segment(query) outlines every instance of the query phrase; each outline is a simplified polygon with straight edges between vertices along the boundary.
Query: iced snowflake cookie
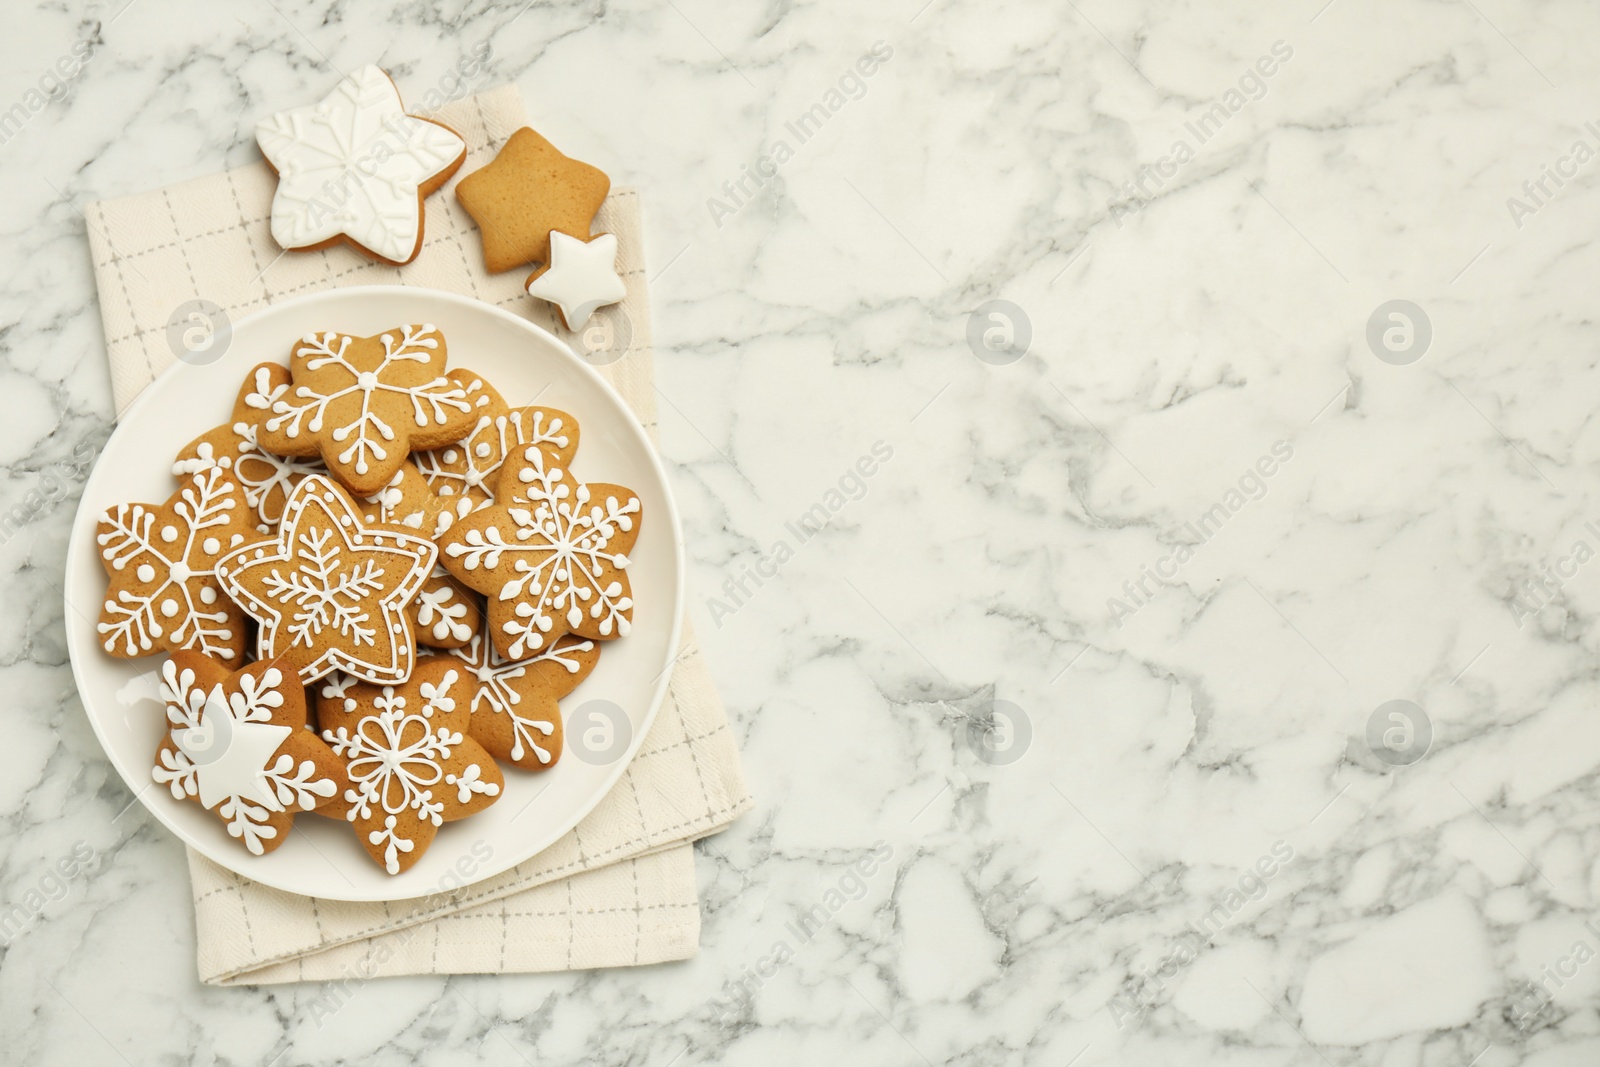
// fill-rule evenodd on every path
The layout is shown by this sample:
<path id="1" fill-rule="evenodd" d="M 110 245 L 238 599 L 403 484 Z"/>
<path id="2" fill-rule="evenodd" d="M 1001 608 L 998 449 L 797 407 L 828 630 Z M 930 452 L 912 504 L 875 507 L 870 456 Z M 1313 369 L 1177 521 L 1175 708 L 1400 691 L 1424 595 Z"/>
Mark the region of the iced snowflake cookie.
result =
<path id="1" fill-rule="evenodd" d="M 217 576 L 226 592 L 260 623 L 258 653 L 264 659 L 273 659 L 308 683 L 337 669 L 379 684 L 403 681 L 412 674 L 415 639 L 408 607 L 431 571 L 438 555 L 431 539 L 394 527 L 367 527 L 351 497 L 330 479 L 321 475 L 305 478 L 292 493 L 274 537 L 241 546 L 217 563 Z"/>
<path id="2" fill-rule="evenodd" d="M 617 485 L 580 483 L 538 445 L 516 447 L 500 472 L 495 501 L 457 521 L 438 538 L 441 564 L 468 586 L 486 595 L 493 645 L 504 658 L 515 661 L 534 655 L 568 633 L 598 641 L 627 635 L 633 611 L 626 558 L 638 536 L 642 505 L 633 491 Z"/>
<path id="3" fill-rule="evenodd" d="M 468 645 L 450 652 L 466 670 L 472 716 L 469 733 L 495 757 L 526 771 L 542 771 L 556 764 L 563 750 L 563 728 L 557 700 L 571 693 L 593 670 L 600 656 L 600 642 L 571 636 L 561 638 L 544 651 L 522 661 L 507 661 L 495 652 L 491 642 L 482 635 L 474 635 Z"/>
<path id="4" fill-rule="evenodd" d="M 257 534 L 244 493 L 228 471 L 216 465 L 183 478 L 180 489 L 162 505 L 122 504 L 103 512 L 97 527 L 96 544 L 109 581 L 97 628 L 104 649 L 115 658 L 136 658 L 154 653 L 193 649 L 236 665 L 242 663 L 248 636 L 245 615 L 222 591 L 216 571 L 218 559 Z"/>
<path id="5" fill-rule="evenodd" d="M 468 735 L 471 686 L 454 658 L 439 656 L 424 660 L 404 685 L 371 685 L 337 674 L 317 687 L 317 712 L 323 738 L 344 762 L 351 786 L 344 795 L 346 815 L 369 854 L 392 875 L 406 870 L 419 859 L 443 824 L 483 810 L 503 792 L 504 776 L 487 751 Z"/>
<path id="6" fill-rule="evenodd" d="M 474 405 L 461 382 L 446 375 L 447 349 L 444 337 L 433 325 L 403 325 L 368 338 L 330 332 L 309 334 L 293 347 L 291 361 L 292 389 L 277 396 L 260 428 L 260 445 L 281 455 L 319 455 L 340 481 L 358 495 L 378 494 L 401 469 L 411 449 L 433 449 L 462 439 L 476 424 Z"/>
<path id="7" fill-rule="evenodd" d="M 553 229 L 587 241 L 592 222 L 609 191 L 609 178 L 595 167 L 567 157 L 532 129 L 525 127 L 515 131 L 493 161 L 462 179 L 455 188 L 458 201 L 480 227 L 486 268 L 493 274 L 534 262 L 548 262 L 550 254 L 550 235 Z"/>
<path id="8" fill-rule="evenodd" d="M 286 366 L 268 362 L 251 369 L 242 385 L 229 420 L 197 438 L 179 453 L 173 466 L 174 475 L 188 475 L 218 464 L 238 481 L 253 512 L 256 530 L 265 534 L 277 523 L 291 490 L 305 476 L 327 470 L 320 459 L 279 456 L 262 448 L 258 439 L 260 423 L 276 400 L 289 391 L 291 374 Z"/>
<path id="9" fill-rule="evenodd" d="M 398 265 L 413 261 L 423 245 L 424 198 L 444 184 L 466 157 L 466 144 L 455 131 L 439 123 L 406 115 L 396 86 L 380 68 L 368 64 L 342 80 L 326 98 L 316 104 L 274 114 L 257 124 L 256 139 L 267 162 L 279 175 L 272 205 L 270 226 L 273 239 L 286 250 L 311 251 L 347 242 L 374 258 Z"/>
<path id="10" fill-rule="evenodd" d="M 228 832 L 256 856 L 273 851 L 285 841 L 295 814 L 335 803 L 349 786 L 343 763 L 324 742 L 306 728 L 307 712 L 305 690 L 293 673 L 265 660 L 233 672 L 204 655 L 178 651 L 162 667 L 160 690 L 170 728 L 157 752 L 153 780 L 169 788 L 174 798 L 195 800 L 225 823 Z"/>
<path id="11" fill-rule="evenodd" d="M 579 445 L 579 427 L 572 415 L 554 408 L 531 406 L 513 410 L 495 389 L 479 379 L 479 416 L 470 434 L 458 443 L 416 454 L 414 460 L 437 497 L 446 505 L 445 529 L 457 518 L 494 499 L 494 491 L 505 456 L 518 445 L 539 445 L 560 467 L 569 464 Z M 458 507 L 463 499 L 468 502 L 467 508 Z"/>

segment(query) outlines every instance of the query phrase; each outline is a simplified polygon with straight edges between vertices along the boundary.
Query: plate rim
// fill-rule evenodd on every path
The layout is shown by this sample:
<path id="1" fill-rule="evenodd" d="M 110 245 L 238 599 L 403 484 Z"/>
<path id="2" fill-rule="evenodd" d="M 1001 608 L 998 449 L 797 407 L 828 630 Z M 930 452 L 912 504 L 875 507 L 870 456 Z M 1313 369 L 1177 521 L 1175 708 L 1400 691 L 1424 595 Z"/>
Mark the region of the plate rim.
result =
<path id="1" fill-rule="evenodd" d="M 564 341 L 540 325 L 495 305 L 460 293 L 420 286 L 376 284 L 338 287 L 302 294 L 255 309 L 230 325 L 233 332 L 285 309 L 379 295 L 389 298 L 401 292 L 451 304 L 468 314 L 487 315 L 531 334 L 552 346 L 556 355 L 576 366 L 626 413 L 625 430 L 637 439 L 662 488 L 677 580 L 664 661 L 654 682 L 645 713 L 627 748 L 597 791 L 535 849 L 515 861 L 467 878 L 447 891 L 454 893 L 504 873 L 549 849 L 584 819 L 614 790 L 652 728 L 673 677 L 672 667 L 680 655 L 687 588 L 686 548 L 679 513 L 667 469 L 638 416 L 618 390 Z M 84 714 L 107 761 L 145 809 L 187 847 L 246 879 L 301 897 L 309 894 L 248 869 L 249 855 L 197 842 L 145 796 L 149 783 L 135 783 L 121 765 L 85 695 L 84 669 L 80 665 L 86 650 L 79 626 L 66 626 L 67 650 L 74 682 Z M 74 513 L 66 560 L 76 560 L 84 548 L 89 487 L 99 473 L 101 459 L 115 447 L 130 418 L 154 401 L 159 382 L 182 374 L 189 365 L 178 359 L 153 379 L 115 419 L 115 427 L 97 454 Z M 445 890 L 431 884 L 419 890 L 385 894 L 341 892 L 331 880 L 327 892 L 318 892 L 313 899 L 365 902 L 406 901 L 437 895 Z M 64 619 L 81 614 L 73 602 L 80 584 L 70 563 L 63 576 Z M 123 662 L 157 661 L 157 654 Z"/>

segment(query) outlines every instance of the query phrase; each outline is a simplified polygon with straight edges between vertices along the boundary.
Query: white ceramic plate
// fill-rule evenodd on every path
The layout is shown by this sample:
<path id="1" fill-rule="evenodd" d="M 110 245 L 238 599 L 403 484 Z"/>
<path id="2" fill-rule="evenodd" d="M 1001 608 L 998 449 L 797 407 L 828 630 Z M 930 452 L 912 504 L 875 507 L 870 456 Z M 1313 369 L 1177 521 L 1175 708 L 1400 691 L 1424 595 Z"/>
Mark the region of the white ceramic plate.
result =
<path id="1" fill-rule="evenodd" d="M 231 343 L 215 362 L 202 366 L 179 362 L 150 385 L 122 417 L 85 486 L 70 543 L 65 588 L 68 645 L 77 683 L 90 723 L 119 773 L 157 819 L 204 856 L 248 878 L 294 893 L 338 900 L 402 900 L 450 889 L 500 873 L 545 849 L 589 813 L 619 778 L 648 730 L 668 684 L 683 608 L 683 549 L 679 521 L 664 469 L 643 430 L 616 392 L 553 335 L 505 311 L 456 294 L 406 287 L 344 287 L 270 306 L 234 324 Z M 390 877 L 364 853 L 348 823 L 310 814 L 299 815 L 288 841 L 268 856 L 251 856 L 213 814 L 151 782 L 151 766 L 166 725 L 162 707 L 151 698 L 161 655 L 132 661 L 113 659 L 99 646 L 95 625 L 107 583 L 94 546 L 95 524 L 103 509 L 124 501 L 160 503 L 177 489 L 169 461 L 189 441 L 227 418 L 246 371 L 263 360 L 286 362 L 292 342 L 313 329 L 369 335 L 406 322 L 432 322 L 447 338 L 450 364 L 481 372 L 515 407 L 536 402 L 567 410 L 581 423 L 581 444 L 572 468 L 580 479 L 624 484 L 637 492 L 644 506 L 641 534 L 630 556 L 635 615 L 631 634 L 608 644 L 593 674 L 562 703 L 568 751 L 551 771 L 533 775 L 506 766 L 506 793 L 486 811 L 445 827 L 418 863 L 402 875 Z M 609 722 L 596 711 L 601 700 L 620 710 L 620 721 Z M 585 730 L 591 744 L 580 752 Z"/>

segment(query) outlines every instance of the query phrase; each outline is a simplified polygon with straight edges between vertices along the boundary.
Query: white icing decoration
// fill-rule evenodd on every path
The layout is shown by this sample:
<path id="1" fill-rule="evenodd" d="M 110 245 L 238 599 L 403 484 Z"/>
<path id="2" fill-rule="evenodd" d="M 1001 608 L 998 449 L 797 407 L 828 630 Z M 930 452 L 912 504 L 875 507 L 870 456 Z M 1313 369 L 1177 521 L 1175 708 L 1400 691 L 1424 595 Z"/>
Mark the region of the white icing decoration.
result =
<path id="1" fill-rule="evenodd" d="M 459 598 L 457 588 L 447 580 L 430 589 L 425 586 L 418 594 L 415 603 L 417 625 L 428 629 L 434 639 L 440 641 L 448 640 L 465 641 L 474 634 L 474 629 L 463 622 L 469 613 L 469 604 Z M 448 572 L 436 564 L 431 578 L 448 578 Z"/>
<path id="2" fill-rule="evenodd" d="M 447 774 L 444 779 L 447 784 L 456 785 L 458 792 L 458 803 L 467 804 L 474 793 L 493 797 L 499 794 L 500 788 L 498 784 L 483 780 L 481 776 L 481 768 L 475 763 L 467 766 L 461 775 Z"/>
<path id="3" fill-rule="evenodd" d="M 214 578 L 214 566 L 197 566 L 204 530 L 227 525 L 236 502 L 231 495 L 235 487 L 218 467 L 193 474 L 173 509 L 185 525 L 181 545 L 175 550 L 160 547 L 152 534 L 156 514 L 141 504 L 122 504 L 104 514 L 101 521 L 113 528 L 96 536 L 103 556 L 117 572 L 142 555 L 152 556 L 159 565 L 139 563 L 134 576 L 147 585 L 161 577 L 161 584 L 142 596 L 120 589 L 115 600 L 105 600 L 105 609 L 116 621 L 96 624 L 108 652 L 120 647 L 127 656 L 151 652 L 156 638 L 169 636 L 161 619 L 179 615 L 180 606 L 173 593 L 180 594 L 187 612 L 170 635 L 171 648 L 196 650 L 230 660 L 238 654 L 228 643 L 233 639 L 226 611 L 201 611 L 195 600 L 200 594 L 191 584 Z M 161 531 L 164 544 L 178 543 L 177 529 L 169 525 Z"/>
<path id="4" fill-rule="evenodd" d="M 287 249 L 307 248 L 344 235 L 387 261 L 406 262 L 415 254 L 423 224 L 419 188 L 460 160 L 466 148 L 460 137 L 439 125 L 406 115 L 397 90 L 381 69 L 368 64 L 343 80 L 319 103 L 274 114 L 257 124 L 256 137 L 264 155 L 279 175 L 271 211 L 271 233 L 280 246 Z"/>
<path id="5" fill-rule="evenodd" d="M 410 324 L 399 328 L 401 336 L 397 344 L 393 330 L 380 335 L 385 355 L 376 372 L 359 372 L 345 357 L 353 337 L 330 332 L 307 335 L 296 348 L 295 357 L 308 356 L 307 369 L 315 372 L 334 365 L 344 370 L 350 382 L 330 392 L 318 392 L 302 385 L 293 390 L 295 401 L 276 399 L 265 425 L 272 432 L 281 429 L 289 439 L 299 437 L 302 427 L 313 433 L 320 431 L 330 402 L 359 391 L 363 400 L 355 422 L 335 428 L 331 436 L 335 443 L 354 440 L 338 457 L 339 463 L 352 464 L 359 475 L 370 471 L 369 458 L 381 461 L 389 457 L 383 442 L 396 442 L 396 431 L 370 409 L 373 391 L 396 393 L 409 398 L 416 427 L 447 423 L 450 409 L 467 414 L 472 409 L 463 387 L 442 374 L 420 385 L 400 385 L 384 381 L 384 372 L 399 362 L 430 363 L 440 343 L 436 327 L 426 323 L 416 333 Z M 373 375 L 371 389 L 363 386 L 363 375 Z"/>
<path id="6" fill-rule="evenodd" d="M 370 819 L 376 807 L 386 813 L 384 828 L 369 833 L 370 843 L 385 846 L 385 868 L 391 875 L 399 872 L 397 852 L 411 852 L 414 843 L 395 834 L 396 815 L 412 809 L 420 820 L 442 826 L 444 804 L 434 801 L 432 787 L 444 777 L 442 763 L 463 740 L 463 735 L 443 727 L 433 728 L 429 721 L 435 710 L 452 711 L 454 703 L 447 693 L 460 676 L 453 669 L 445 674 L 437 688 L 426 684 L 420 688 L 424 703 L 417 713 L 406 711 L 406 698 L 387 685 L 373 700 L 375 712 L 362 716 L 352 731 L 344 726 L 322 733 L 336 754 L 347 759 L 347 770 L 352 786 L 344 796 L 350 804 L 347 820 Z M 404 739 L 409 727 L 422 732 L 409 741 Z M 346 698 L 347 709 L 354 702 Z"/>
<path id="7" fill-rule="evenodd" d="M 482 704 L 489 712 L 508 715 L 514 729 L 510 758 L 515 761 L 522 760 L 530 748 L 541 764 L 550 764 L 553 754 L 538 743 L 554 733 L 554 722 L 520 715 L 517 708 L 523 697 L 509 684 L 525 676 L 532 663 L 551 661 L 559 663 L 571 674 L 581 669 L 578 660 L 565 658 L 564 653 L 593 650 L 593 642 L 586 640 L 567 646 L 553 645 L 529 660 L 507 661 L 494 650 L 492 641 L 476 633 L 467 646 L 447 651 L 465 662 L 477 684 L 472 700 L 471 711 L 478 715 Z"/>
<path id="8" fill-rule="evenodd" d="M 404 610 L 436 563 L 436 549 L 428 538 L 399 533 L 367 538 L 347 498 L 323 475 L 306 477 L 289 497 L 275 543 L 269 546 L 245 546 L 219 562 L 219 576 L 226 591 L 261 623 L 258 645 L 260 657 L 269 659 L 298 645 L 322 650 L 299 674 L 309 682 L 337 667 L 374 682 L 399 681 L 409 673 Z M 259 568 L 265 570 L 260 596 L 240 584 L 244 575 Z"/>
<path id="9" fill-rule="evenodd" d="M 615 269 L 617 238 L 610 234 L 603 234 L 585 242 L 558 230 L 550 232 L 550 267 L 527 284 L 529 295 L 551 302 L 559 307 L 569 330 L 577 331 L 586 323 L 598 307 L 619 302 L 626 297 L 626 287 Z"/>
<path id="10" fill-rule="evenodd" d="M 515 639 L 507 650 L 513 660 L 542 648 L 555 623 L 554 612 L 563 616 L 567 626 L 556 637 L 582 624 L 585 605 L 602 635 L 626 635 L 631 628 L 626 613 L 633 603 L 618 579 L 599 585 L 604 563 L 624 572 L 630 563 L 624 554 L 606 551 L 618 530 L 630 531 L 641 506 L 637 497 L 592 502 L 587 484 L 566 482 L 563 470 L 547 464 L 544 451 L 529 446 L 518 474 L 522 486 L 511 505 L 504 509 L 506 531 L 494 524 L 484 530 L 468 529 L 461 540 L 446 542 L 445 552 L 469 571 L 498 568 L 502 555 L 512 554 L 514 574 L 494 596 L 501 602 L 516 601 L 515 616 L 503 626 Z"/>
<path id="11" fill-rule="evenodd" d="M 558 450 L 565 449 L 571 441 L 562 419 L 541 408 L 529 408 L 492 415 L 482 415 L 460 450 L 450 448 L 434 452 L 419 452 L 413 458 L 430 487 L 441 497 L 464 496 L 475 489 L 475 500 L 466 510 L 458 509 L 458 517 L 494 501 L 494 484 L 505 459 L 520 445 L 546 445 Z M 440 532 L 452 523 L 446 518 Z"/>
<path id="12" fill-rule="evenodd" d="M 329 628 L 361 645 L 374 645 L 375 630 L 363 600 L 382 591 L 384 570 L 372 559 L 348 567 L 340 558 L 342 543 L 335 529 L 311 527 L 299 536 L 302 551 L 298 566 L 285 577 L 275 570 L 264 581 L 267 596 L 286 606 L 294 605 L 288 630 L 290 648 L 299 645 L 311 646 Z"/>
<path id="13" fill-rule="evenodd" d="M 282 457 L 262 448 L 258 440 L 259 428 L 253 421 L 238 421 L 229 428 L 237 439 L 237 456 L 217 456 L 211 442 L 200 442 L 194 457 L 173 462 L 173 474 L 181 476 L 218 466 L 230 471 L 243 489 L 247 504 L 256 512 L 256 527 L 259 532 L 268 532 L 281 514 L 282 504 L 299 480 L 312 473 L 326 473 L 326 467 L 318 457 Z M 273 386 L 267 367 L 257 367 L 253 387 L 244 397 L 246 406 L 269 412 L 272 403 L 290 390 L 287 382 Z"/>
<path id="14" fill-rule="evenodd" d="M 405 513 L 400 510 L 404 500 L 403 484 L 406 478 L 407 466 L 402 466 L 385 487 L 375 494 L 360 499 L 373 508 L 362 517 L 369 523 L 401 525 L 414 529 L 421 529 L 427 517 L 426 506 Z"/>
<path id="15" fill-rule="evenodd" d="M 292 727 L 271 723 L 273 711 L 283 705 L 283 674 L 276 668 L 268 668 L 259 679 L 249 673 L 239 676 L 239 691 L 228 696 L 219 683 L 208 692 L 197 685 L 193 670 L 179 671 L 170 658 L 162 668 L 161 698 L 165 704 L 176 752 L 163 748 L 153 774 L 154 781 L 167 785 L 175 798 L 194 797 L 227 820 L 229 834 L 240 839 L 253 854 L 263 854 L 262 841 L 276 837 L 277 829 L 267 824 L 269 813 L 311 808 L 337 792 L 334 780 L 317 776 L 315 762 L 306 759 L 298 767 L 287 752 L 274 759 L 273 754 L 294 732 Z"/>

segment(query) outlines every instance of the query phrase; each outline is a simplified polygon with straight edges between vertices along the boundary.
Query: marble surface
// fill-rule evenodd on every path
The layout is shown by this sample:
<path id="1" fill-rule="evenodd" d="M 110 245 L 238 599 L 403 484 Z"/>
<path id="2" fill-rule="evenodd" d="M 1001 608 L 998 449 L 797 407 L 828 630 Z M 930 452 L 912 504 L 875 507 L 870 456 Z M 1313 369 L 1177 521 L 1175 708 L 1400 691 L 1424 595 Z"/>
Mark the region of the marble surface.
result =
<path id="1" fill-rule="evenodd" d="M 0 512 L 21 517 L 4 530 L 0 682 L 9 696 L 0 806 L 0 902 L 27 915 L 0 955 L 0 1059 L 31 1063 L 679 1063 L 1575 1066 L 1600 1062 L 1600 672 L 1600 425 L 1588 410 L 1600 384 L 1595 316 L 1600 10 L 1572 2 L 1195 4 L 906 0 L 880 4 L 429 4 L 119 1 L 16 6 L 0 39 L 0 108 L 23 107 L 0 147 Z M 418 99 L 485 40 L 493 57 L 471 88 L 515 80 L 547 137 L 646 192 L 666 455 L 687 525 L 696 623 L 739 730 L 759 808 L 698 850 L 704 948 L 694 961 L 642 971 L 372 983 L 323 1019 L 314 985 L 218 991 L 195 982 L 192 916 L 180 846 L 135 808 L 86 728 L 64 653 L 59 582 L 78 480 L 110 427 L 111 403 L 81 205 L 245 162 L 258 116 L 323 94 L 341 69 L 376 60 Z"/>

